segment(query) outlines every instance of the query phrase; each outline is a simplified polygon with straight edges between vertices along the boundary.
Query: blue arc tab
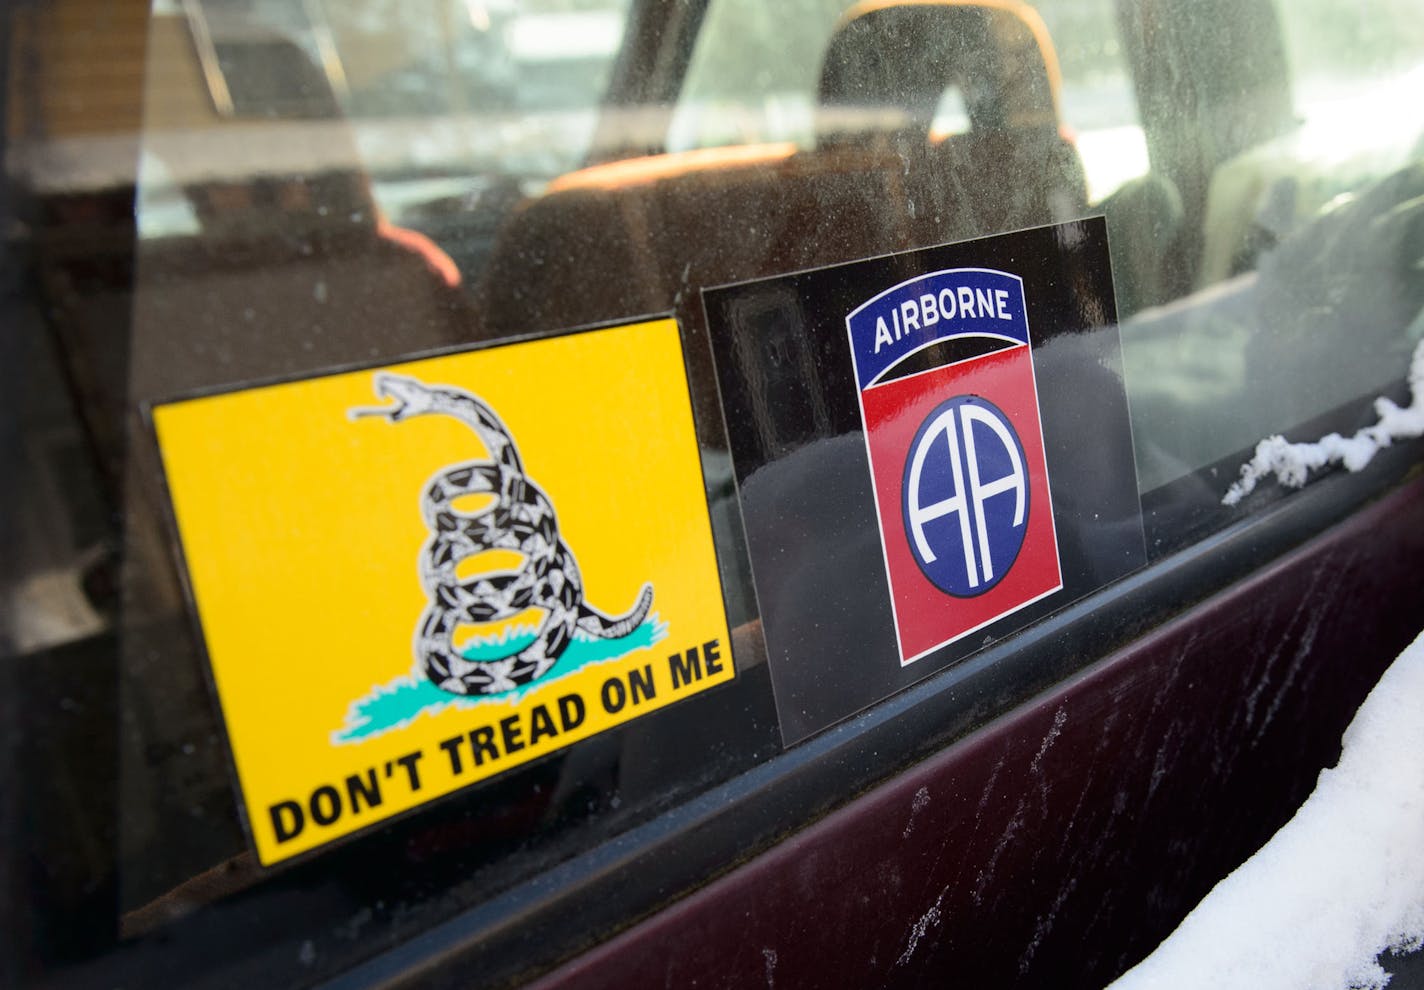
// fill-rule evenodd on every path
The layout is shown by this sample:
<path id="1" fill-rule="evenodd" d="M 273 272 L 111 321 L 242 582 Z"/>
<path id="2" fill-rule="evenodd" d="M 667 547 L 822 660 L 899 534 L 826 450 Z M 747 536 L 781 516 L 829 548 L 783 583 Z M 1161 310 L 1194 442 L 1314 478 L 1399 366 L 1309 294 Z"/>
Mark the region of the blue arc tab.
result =
<path id="1" fill-rule="evenodd" d="M 1021 278 L 991 269 L 959 268 L 933 272 L 898 284 L 862 304 L 847 317 L 858 387 L 863 390 L 875 384 L 891 367 L 925 347 L 941 341 L 964 336 L 986 336 L 1028 345 L 1029 339 Z"/>

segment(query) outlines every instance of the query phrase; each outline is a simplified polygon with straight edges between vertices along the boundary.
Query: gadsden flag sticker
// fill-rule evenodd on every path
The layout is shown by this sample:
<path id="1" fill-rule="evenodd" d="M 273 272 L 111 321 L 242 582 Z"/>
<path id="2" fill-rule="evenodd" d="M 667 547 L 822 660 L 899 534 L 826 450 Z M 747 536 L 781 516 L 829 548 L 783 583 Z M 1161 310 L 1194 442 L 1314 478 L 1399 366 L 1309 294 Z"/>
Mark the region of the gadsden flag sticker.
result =
<path id="1" fill-rule="evenodd" d="M 264 865 L 281 861 L 679 701 L 735 677 L 678 330 L 671 319 L 596 330 L 162 404 L 152 411 L 192 592 L 257 852 Z"/>

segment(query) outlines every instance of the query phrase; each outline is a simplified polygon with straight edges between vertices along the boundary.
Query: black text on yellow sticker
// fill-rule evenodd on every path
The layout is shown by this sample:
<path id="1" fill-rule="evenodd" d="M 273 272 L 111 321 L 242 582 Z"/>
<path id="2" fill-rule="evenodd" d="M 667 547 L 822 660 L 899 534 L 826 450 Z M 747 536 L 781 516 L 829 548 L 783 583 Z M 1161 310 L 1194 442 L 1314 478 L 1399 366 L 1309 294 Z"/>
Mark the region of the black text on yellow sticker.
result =
<path id="1" fill-rule="evenodd" d="M 201 626 L 259 858 L 271 865 L 733 678 L 734 673 L 677 327 L 665 320 L 580 333 L 159 405 L 153 415 Z"/>

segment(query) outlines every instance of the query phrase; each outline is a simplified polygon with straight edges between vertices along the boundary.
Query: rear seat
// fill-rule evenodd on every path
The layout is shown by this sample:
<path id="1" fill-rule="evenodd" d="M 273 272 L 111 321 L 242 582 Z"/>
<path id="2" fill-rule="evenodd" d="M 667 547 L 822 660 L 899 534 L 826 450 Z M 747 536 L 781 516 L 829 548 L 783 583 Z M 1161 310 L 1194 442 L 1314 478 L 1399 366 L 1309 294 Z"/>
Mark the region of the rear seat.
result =
<path id="1" fill-rule="evenodd" d="M 917 241 L 914 221 L 908 214 L 901 161 L 892 154 L 872 149 L 842 149 L 834 153 L 798 152 L 790 145 L 762 145 L 679 153 L 600 166 L 564 176 L 515 216 L 502 235 L 485 274 L 482 302 L 488 330 L 499 332 L 553 328 L 669 309 L 689 286 L 716 284 L 902 249 Z"/>
<path id="2" fill-rule="evenodd" d="M 532 332 L 673 309 L 692 288 L 814 267 L 1080 215 L 1086 205 L 1081 164 L 1058 124 L 1056 65 L 1048 37 L 1031 8 L 1012 2 L 943 2 L 864 3 L 848 11 L 828 47 L 821 79 L 818 147 L 802 151 L 789 144 L 736 146 L 637 158 L 566 174 L 515 213 L 502 232 L 478 290 L 487 333 Z M 930 135 L 935 108 L 947 87 L 960 86 L 972 122 L 969 132 L 937 140 Z M 684 319 L 700 321 L 699 306 L 680 307 Z"/>
<path id="3" fill-rule="evenodd" d="M 821 140 L 855 140 L 854 122 L 875 110 L 888 119 L 899 113 L 904 145 L 914 154 L 924 149 L 924 190 L 933 198 L 925 205 L 958 213 L 970 237 L 1081 216 L 1087 207 L 1084 168 L 1058 111 L 1059 67 L 1047 28 L 1032 7 L 1010 0 L 965 3 L 960 0 L 869 0 L 849 10 L 827 48 L 818 95 L 824 118 Z M 957 90 L 971 126 L 961 133 L 943 134 L 936 129 L 936 115 L 947 90 Z M 852 127 L 843 135 L 836 120 L 847 115 Z"/>

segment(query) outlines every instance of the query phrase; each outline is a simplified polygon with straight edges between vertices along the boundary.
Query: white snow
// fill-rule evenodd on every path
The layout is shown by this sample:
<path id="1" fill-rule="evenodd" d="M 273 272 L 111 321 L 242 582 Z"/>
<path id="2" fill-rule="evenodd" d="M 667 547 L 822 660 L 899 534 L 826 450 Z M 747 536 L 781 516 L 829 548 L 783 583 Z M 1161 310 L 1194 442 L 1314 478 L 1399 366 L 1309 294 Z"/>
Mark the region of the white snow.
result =
<path id="1" fill-rule="evenodd" d="M 1272 474 L 1286 487 L 1300 488 L 1308 481 L 1309 472 L 1334 463 L 1341 463 L 1351 472 L 1361 471 L 1380 449 L 1388 446 L 1395 440 L 1424 436 L 1424 339 L 1414 349 L 1408 376 L 1411 393 L 1411 405 L 1402 408 L 1388 398 L 1380 397 L 1375 400 L 1376 423 L 1360 430 L 1348 438 L 1333 432 L 1317 441 L 1305 443 L 1289 443 L 1281 435 L 1273 435 L 1259 442 L 1253 458 L 1241 467 L 1239 480 L 1232 485 L 1221 500 L 1224 505 L 1234 506 L 1253 491 L 1261 480 Z"/>
<path id="2" fill-rule="evenodd" d="M 1322 772 L 1315 790 L 1295 816 L 1258 853 L 1215 887 L 1155 952 L 1112 985 L 1112 990 L 1233 990 L 1379 990 L 1389 979 L 1375 960 L 1386 949 L 1418 949 L 1424 936 L 1424 709 L 1424 638 L 1422 634 L 1392 665 L 1358 711 L 1343 738 L 1343 753 L 1337 766 Z"/>

